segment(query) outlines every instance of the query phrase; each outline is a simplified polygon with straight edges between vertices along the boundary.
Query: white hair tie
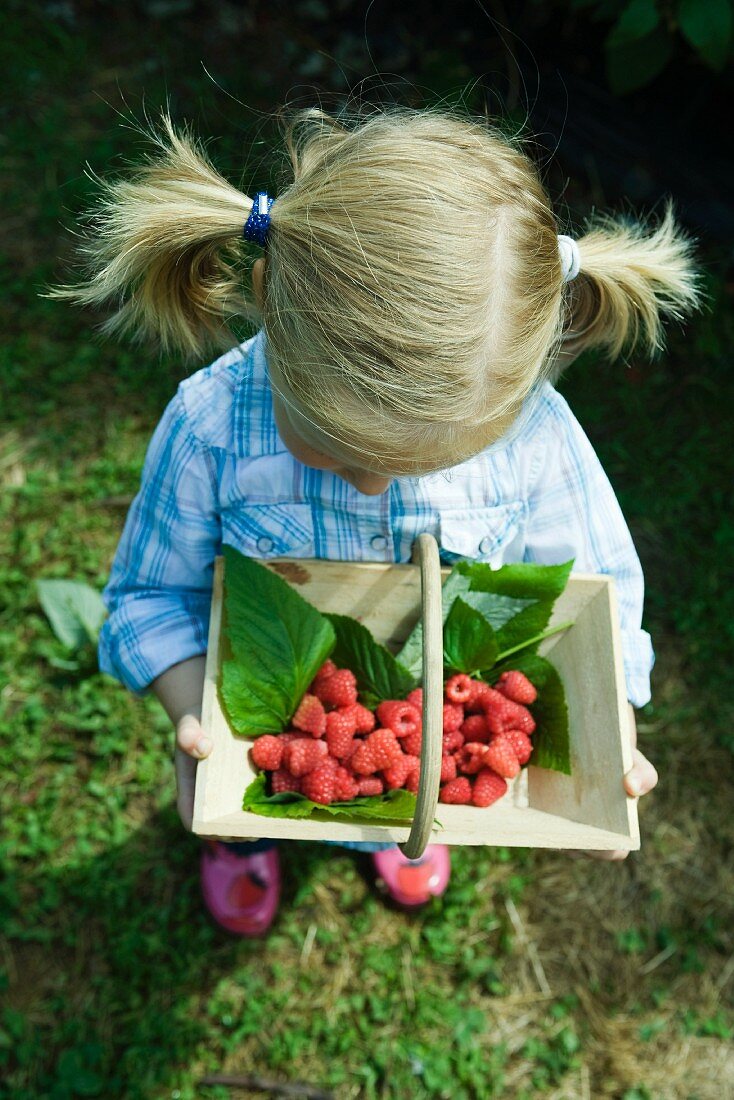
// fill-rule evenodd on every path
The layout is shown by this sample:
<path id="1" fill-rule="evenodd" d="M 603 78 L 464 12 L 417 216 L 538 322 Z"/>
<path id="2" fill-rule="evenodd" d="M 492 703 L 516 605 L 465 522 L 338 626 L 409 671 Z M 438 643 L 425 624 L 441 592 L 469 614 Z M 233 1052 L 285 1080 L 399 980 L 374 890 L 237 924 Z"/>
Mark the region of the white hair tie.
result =
<path id="1" fill-rule="evenodd" d="M 567 235 L 559 235 L 557 237 L 562 269 L 563 282 L 568 282 L 574 279 L 578 274 L 580 270 L 580 255 L 577 242 Z"/>

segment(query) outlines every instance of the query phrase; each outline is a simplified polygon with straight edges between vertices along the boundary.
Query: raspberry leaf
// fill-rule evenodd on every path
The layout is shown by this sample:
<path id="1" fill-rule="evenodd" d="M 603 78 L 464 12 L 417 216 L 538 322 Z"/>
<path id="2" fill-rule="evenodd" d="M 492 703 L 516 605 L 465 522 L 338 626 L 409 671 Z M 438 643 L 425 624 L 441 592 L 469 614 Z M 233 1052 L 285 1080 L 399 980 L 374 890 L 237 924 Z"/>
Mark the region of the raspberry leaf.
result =
<path id="1" fill-rule="evenodd" d="M 529 708 L 538 725 L 532 736 L 533 751 L 530 761 L 532 765 L 571 774 L 568 713 L 563 685 L 557 670 L 549 661 L 535 654 L 523 654 L 512 657 L 492 670 L 492 677 L 498 677 L 504 671 L 516 669 L 524 673 L 538 690 L 538 698 Z"/>
<path id="2" fill-rule="evenodd" d="M 325 616 L 330 622 L 336 634 L 336 644 L 332 657 L 338 666 L 350 668 L 356 676 L 360 700 L 364 705 L 374 710 L 379 703 L 387 699 L 403 699 L 417 685 L 418 679 L 382 645 L 378 643 L 367 628 L 355 619 L 334 613 L 329 613 Z"/>
<path id="3" fill-rule="evenodd" d="M 546 565 L 528 562 L 508 564 L 495 569 L 486 563 L 465 560 L 456 563 L 454 570 L 471 580 L 471 588 L 476 591 L 492 592 L 523 599 L 538 600 L 555 600 L 565 588 L 573 565 L 573 559 L 557 565 Z"/>
<path id="4" fill-rule="evenodd" d="M 456 672 L 471 673 L 492 666 L 496 661 L 499 649 L 493 628 L 481 613 L 457 596 L 454 600 L 444 624 L 443 640 L 444 650 L 444 673 Z"/>
<path id="5" fill-rule="evenodd" d="M 555 600 L 565 587 L 573 562 L 549 566 L 532 563 L 511 564 L 495 569 L 487 563 L 462 560 L 455 565 L 443 584 L 442 593 L 442 612 L 445 625 L 457 597 L 482 615 L 495 634 L 500 660 L 503 653 L 526 645 L 536 649 L 544 634 Z M 422 648 L 422 626 L 418 621 L 398 655 L 398 660 L 416 676 L 421 676 Z M 474 665 L 473 670 L 490 666 Z"/>
<path id="6" fill-rule="evenodd" d="M 247 736 L 283 731 L 316 673 L 333 649 L 335 642 L 334 630 L 327 618 L 302 597 L 282 578 L 257 562 L 224 544 L 225 569 L 222 632 L 222 657 L 219 690 L 223 708 L 233 730 Z"/>
<path id="7" fill-rule="evenodd" d="M 469 593 L 462 597 L 487 616 L 496 631 L 500 657 L 506 651 L 531 642 L 535 650 L 548 624 L 555 601 L 565 587 L 574 561 L 552 566 L 530 563 L 509 564 L 494 570 L 486 563 L 463 561 L 455 565 L 455 570 L 469 585 Z"/>
<path id="8" fill-rule="evenodd" d="M 318 820 L 329 820 L 335 817 L 347 819 L 351 824 L 375 822 L 404 824 L 411 821 L 415 813 L 416 795 L 404 789 L 392 790 L 378 796 L 364 796 L 348 801 L 331 803 L 327 806 L 318 804 L 295 792 L 285 792 L 275 795 L 267 795 L 267 781 L 264 773 L 259 773 L 246 789 L 243 801 L 243 810 L 274 818 L 312 818 Z"/>

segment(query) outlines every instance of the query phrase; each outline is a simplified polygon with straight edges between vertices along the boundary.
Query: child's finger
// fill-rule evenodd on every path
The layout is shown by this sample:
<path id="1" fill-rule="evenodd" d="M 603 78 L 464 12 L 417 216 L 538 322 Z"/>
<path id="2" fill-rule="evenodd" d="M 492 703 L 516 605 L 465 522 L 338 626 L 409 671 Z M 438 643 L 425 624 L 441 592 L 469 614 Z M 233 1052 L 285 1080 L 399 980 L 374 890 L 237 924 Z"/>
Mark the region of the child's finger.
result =
<path id="1" fill-rule="evenodd" d="M 650 761 L 637 749 L 633 747 L 633 766 L 624 778 L 624 786 L 629 796 L 636 797 L 646 794 L 655 787 L 658 781 L 658 773 Z"/>
<path id="2" fill-rule="evenodd" d="M 199 722 L 194 715 L 187 714 L 179 720 L 177 727 L 177 745 L 185 753 L 197 759 L 205 758 L 211 752 L 212 746 L 211 740 L 205 735 Z"/>
<path id="3" fill-rule="evenodd" d="M 633 767 L 624 775 L 624 785 L 628 794 L 633 797 L 638 797 L 647 793 L 655 787 L 658 781 L 658 773 L 651 763 L 637 748 L 633 748 Z M 581 850 L 566 852 L 570 858 L 575 859 L 587 858 L 604 861 L 622 861 L 628 857 L 630 851 L 624 850 L 603 851 Z"/>

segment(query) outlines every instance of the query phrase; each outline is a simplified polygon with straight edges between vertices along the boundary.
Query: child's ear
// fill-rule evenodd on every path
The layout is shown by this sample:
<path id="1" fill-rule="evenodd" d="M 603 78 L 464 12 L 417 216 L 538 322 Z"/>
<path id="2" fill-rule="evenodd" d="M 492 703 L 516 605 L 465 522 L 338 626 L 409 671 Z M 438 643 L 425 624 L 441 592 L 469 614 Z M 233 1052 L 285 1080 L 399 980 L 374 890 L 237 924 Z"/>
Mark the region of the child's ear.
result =
<path id="1" fill-rule="evenodd" d="M 264 282 L 265 262 L 263 258 L 258 258 L 253 266 L 252 273 L 252 283 L 254 295 L 259 309 L 262 310 L 264 299 Z"/>

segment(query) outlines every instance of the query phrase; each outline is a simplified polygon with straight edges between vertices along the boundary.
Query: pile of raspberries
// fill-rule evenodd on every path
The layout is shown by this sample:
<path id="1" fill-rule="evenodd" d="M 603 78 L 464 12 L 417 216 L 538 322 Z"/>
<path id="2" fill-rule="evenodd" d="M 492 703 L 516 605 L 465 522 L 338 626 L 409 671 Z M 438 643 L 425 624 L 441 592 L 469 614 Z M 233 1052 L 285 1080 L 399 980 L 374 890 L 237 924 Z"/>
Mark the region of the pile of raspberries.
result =
<path id="1" fill-rule="evenodd" d="M 318 672 L 292 718 L 292 729 L 280 734 L 259 736 L 251 750 L 254 765 L 272 774 L 272 794 L 293 790 L 322 805 L 401 788 L 418 793 L 422 728 L 422 688 L 414 689 L 405 700 L 385 700 L 373 712 L 359 702 L 355 673 L 326 660 Z M 536 724 L 527 706 L 537 699 L 536 689 L 522 672 L 504 671 L 494 687 L 461 673 L 451 676 L 445 684 L 440 802 L 488 807 L 507 791 L 507 779 L 513 778 L 530 758 L 532 747 L 530 738 Z"/>

